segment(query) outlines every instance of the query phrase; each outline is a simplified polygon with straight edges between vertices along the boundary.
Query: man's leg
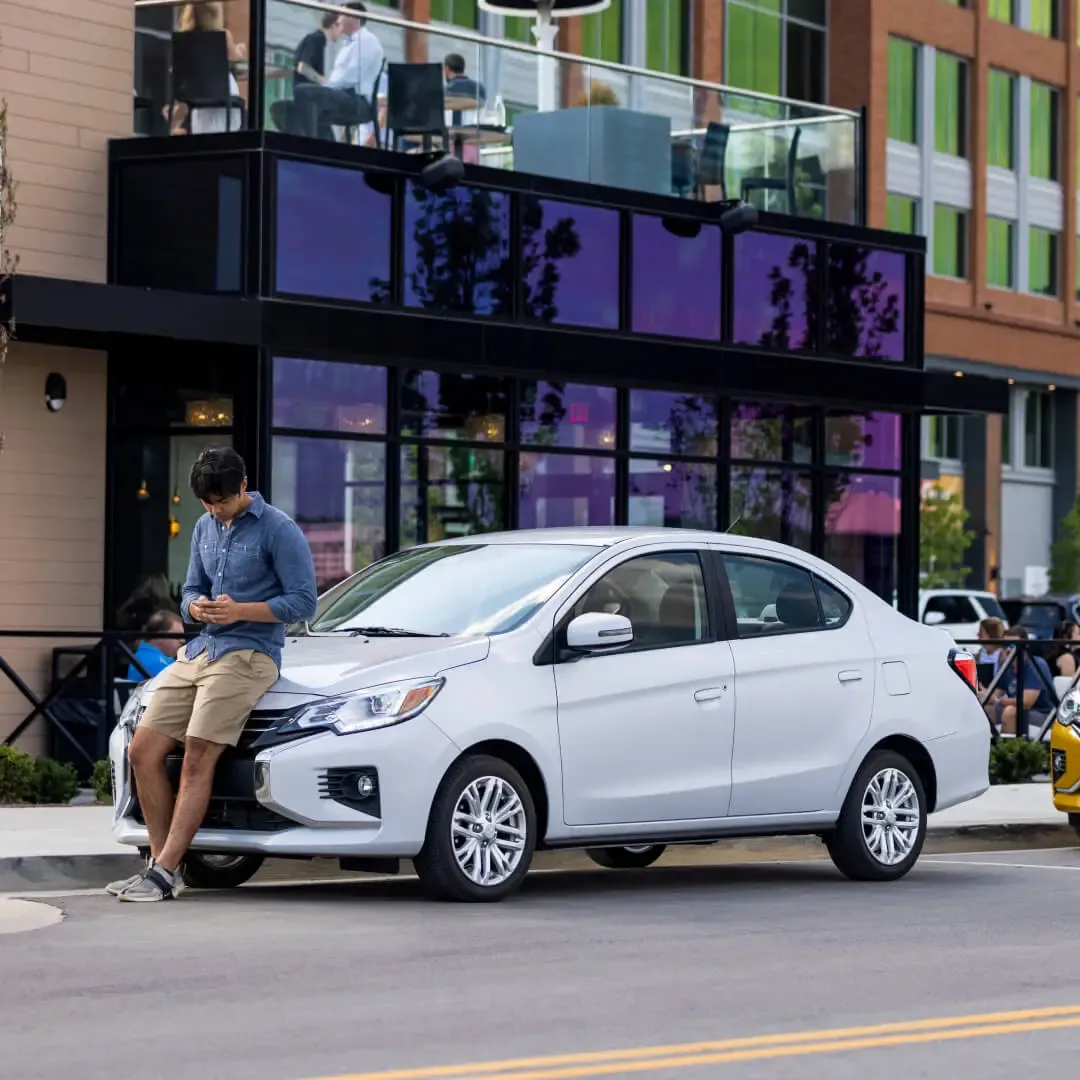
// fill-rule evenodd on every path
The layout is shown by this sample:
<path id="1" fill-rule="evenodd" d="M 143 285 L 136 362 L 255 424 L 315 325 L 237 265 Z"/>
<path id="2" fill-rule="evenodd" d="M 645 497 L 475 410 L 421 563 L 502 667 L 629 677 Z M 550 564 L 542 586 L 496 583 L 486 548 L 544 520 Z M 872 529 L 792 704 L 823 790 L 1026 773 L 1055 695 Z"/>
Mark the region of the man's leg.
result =
<path id="1" fill-rule="evenodd" d="M 169 833 L 174 809 L 174 792 L 166 770 L 166 757 L 177 750 L 178 744 L 175 739 L 150 728 L 140 727 L 135 733 L 129 751 L 129 758 L 136 780 L 139 802 L 149 835 L 151 857 L 157 859 Z"/>
<path id="2" fill-rule="evenodd" d="M 200 827 L 208 809 L 215 769 L 225 745 L 189 735 L 185 744 L 185 754 L 180 789 L 167 838 L 156 860 L 158 864 L 171 873 L 175 873 L 191 841 Z"/>
<path id="3" fill-rule="evenodd" d="M 1015 706 L 1010 705 L 1003 707 L 1001 715 L 1001 725 L 1000 730 L 1002 734 L 1016 734 L 1016 710 Z"/>

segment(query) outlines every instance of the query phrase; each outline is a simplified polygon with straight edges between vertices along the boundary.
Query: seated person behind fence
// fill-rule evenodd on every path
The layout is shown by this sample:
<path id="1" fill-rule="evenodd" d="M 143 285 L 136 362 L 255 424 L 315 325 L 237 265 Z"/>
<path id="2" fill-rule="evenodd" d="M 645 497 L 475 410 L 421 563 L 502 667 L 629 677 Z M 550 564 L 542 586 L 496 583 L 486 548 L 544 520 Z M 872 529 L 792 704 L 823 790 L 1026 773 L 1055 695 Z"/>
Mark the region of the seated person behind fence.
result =
<path id="1" fill-rule="evenodd" d="M 1071 678 L 1075 676 L 1077 671 L 1077 650 L 1080 646 L 1080 625 L 1071 621 L 1064 621 L 1055 628 L 1053 636 L 1056 641 L 1068 642 L 1072 644 L 1058 646 L 1046 654 L 1046 659 L 1054 675 Z"/>
<path id="2" fill-rule="evenodd" d="M 201 452 L 190 471 L 191 488 L 206 510 L 193 529 L 189 567 L 183 590 L 182 610 L 188 621 L 204 624 L 200 635 L 179 650 L 176 662 L 162 673 L 132 739 L 129 755 L 149 836 L 151 858 L 142 874 L 108 885 L 106 890 L 125 901 L 148 902 L 172 899 L 181 889 L 183 856 L 207 813 L 215 769 L 223 750 L 236 745 L 253 706 L 278 679 L 285 626 L 312 618 L 317 606 L 315 570 L 310 550 L 301 529 L 283 512 L 267 504 L 258 492 L 248 492 L 245 462 L 232 448 L 211 447 Z M 166 771 L 166 759 L 180 744 L 185 748 L 178 796 Z"/>
<path id="3" fill-rule="evenodd" d="M 297 104 L 313 114 L 315 131 L 309 130 L 305 133 L 327 140 L 334 140 L 333 127 L 362 125 L 376 122 L 375 99 L 385 60 L 383 47 L 377 36 L 365 27 L 365 5 L 359 0 L 353 0 L 343 6 L 359 14 L 340 17 L 341 33 L 347 40 L 337 55 L 332 71 L 322 84 L 302 83 L 296 86 L 294 93 Z"/>
<path id="4" fill-rule="evenodd" d="M 1052 685 L 1050 669 L 1045 659 L 1034 652 L 1025 651 L 1022 659 L 1024 691 L 1025 723 L 1030 727 L 1041 727 L 1054 706 L 1046 687 L 1048 683 Z M 1017 734 L 1017 715 L 1018 663 L 1015 658 L 1015 647 L 1009 647 L 1000 663 L 1011 665 L 1004 679 L 1004 689 L 996 691 L 987 709 L 993 719 L 999 720 L 1001 734 Z M 1020 624 L 1007 629 L 1004 635 L 1006 640 L 1029 641 L 1028 631 Z M 997 707 L 991 714 L 991 706 Z"/>
<path id="5" fill-rule="evenodd" d="M 999 641 L 1005 636 L 1005 625 L 1001 619 L 994 617 L 984 619 L 980 622 L 977 637 L 980 642 Z M 994 663 L 996 665 L 1000 662 L 1003 647 L 999 645 L 989 645 L 983 644 L 976 658 L 978 664 Z"/>
<path id="6" fill-rule="evenodd" d="M 174 611 L 160 610 L 153 613 L 142 628 L 146 636 L 140 643 L 134 655 L 145 674 L 133 663 L 129 666 L 126 677 L 130 682 L 142 682 L 157 675 L 175 661 L 176 655 L 183 642 L 180 638 L 160 638 L 155 635 L 164 634 L 182 634 L 184 630 L 183 621 Z"/>

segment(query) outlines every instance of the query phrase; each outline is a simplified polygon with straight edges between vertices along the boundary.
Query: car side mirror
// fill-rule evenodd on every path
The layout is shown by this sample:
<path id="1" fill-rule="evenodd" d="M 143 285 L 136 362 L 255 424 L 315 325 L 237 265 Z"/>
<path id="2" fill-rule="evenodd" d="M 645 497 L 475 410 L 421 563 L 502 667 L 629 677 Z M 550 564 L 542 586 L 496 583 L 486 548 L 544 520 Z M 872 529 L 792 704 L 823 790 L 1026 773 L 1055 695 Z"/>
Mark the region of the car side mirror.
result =
<path id="1" fill-rule="evenodd" d="M 924 613 L 923 624 L 930 626 L 935 626 L 940 625 L 946 622 L 946 617 L 944 613 L 939 611 L 932 611 Z"/>
<path id="2" fill-rule="evenodd" d="M 594 612 L 580 615 L 571 621 L 566 630 L 567 647 L 575 651 L 589 653 L 597 653 L 610 651 L 632 644 L 634 637 L 633 627 L 629 619 L 617 614 Z"/>

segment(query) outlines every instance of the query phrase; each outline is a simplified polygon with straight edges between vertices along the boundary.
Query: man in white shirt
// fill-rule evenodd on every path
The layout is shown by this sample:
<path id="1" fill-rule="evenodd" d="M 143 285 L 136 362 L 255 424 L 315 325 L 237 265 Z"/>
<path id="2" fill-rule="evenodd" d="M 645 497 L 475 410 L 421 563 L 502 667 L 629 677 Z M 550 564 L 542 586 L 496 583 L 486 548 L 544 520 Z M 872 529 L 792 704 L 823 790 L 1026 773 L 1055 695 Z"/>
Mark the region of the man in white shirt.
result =
<path id="1" fill-rule="evenodd" d="M 373 123 L 376 115 L 376 97 L 385 62 L 385 53 L 377 36 L 366 28 L 365 5 L 359 0 L 342 5 L 358 14 L 340 17 L 341 32 L 345 42 L 339 51 L 330 74 L 321 85 L 300 85 L 293 90 L 297 103 L 305 108 L 313 122 L 308 124 L 308 133 L 323 139 L 334 140 L 333 126 L 355 126 Z"/>

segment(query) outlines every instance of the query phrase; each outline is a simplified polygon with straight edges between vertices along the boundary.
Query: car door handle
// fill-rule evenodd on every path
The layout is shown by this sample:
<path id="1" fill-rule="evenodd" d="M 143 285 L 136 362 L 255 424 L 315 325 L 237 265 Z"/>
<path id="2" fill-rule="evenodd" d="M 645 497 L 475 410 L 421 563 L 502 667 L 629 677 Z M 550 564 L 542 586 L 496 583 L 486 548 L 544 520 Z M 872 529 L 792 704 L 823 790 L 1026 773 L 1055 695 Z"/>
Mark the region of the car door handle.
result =
<path id="1" fill-rule="evenodd" d="M 856 670 L 846 670 L 838 672 L 838 678 L 841 683 L 857 682 L 863 680 L 863 672 Z"/>
<path id="2" fill-rule="evenodd" d="M 695 692 L 694 697 L 696 702 L 703 703 L 719 699 L 728 691 L 726 686 L 701 689 Z"/>

